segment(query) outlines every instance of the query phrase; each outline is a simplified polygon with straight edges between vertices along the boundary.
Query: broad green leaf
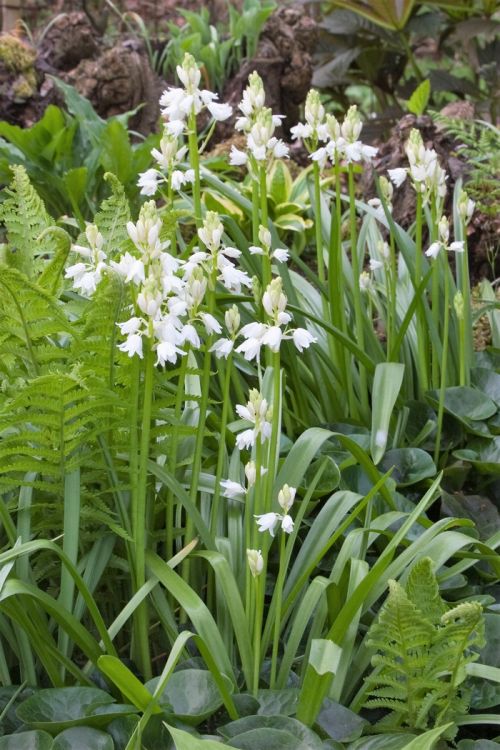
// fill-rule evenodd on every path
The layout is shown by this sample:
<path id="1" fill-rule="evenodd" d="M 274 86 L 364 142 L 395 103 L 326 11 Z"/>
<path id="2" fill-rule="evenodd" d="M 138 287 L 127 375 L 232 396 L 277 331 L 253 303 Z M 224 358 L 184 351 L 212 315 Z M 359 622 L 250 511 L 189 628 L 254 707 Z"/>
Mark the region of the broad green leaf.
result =
<path id="1" fill-rule="evenodd" d="M 261 715 L 281 715 L 290 716 L 296 712 L 297 704 L 300 691 L 296 688 L 286 688 L 281 690 L 271 689 L 262 689 L 258 691 L 257 696 L 259 704 L 259 709 L 257 713 Z"/>
<path id="2" fill-rule="evenodd" d="M 451 387 L 446 389 L 445 394 L 444 408 L 446 412 L 453 416 L 462 422 L 467 426 L 472 422 L 477 422 L 487 419 L 495 414 L 497 410 L 497 406 L 494 401 L 477 389 L 466 386 Z M 438 403 L 438 391 L 431 391 L 425 395 L 434 406 Z"/>
<path id="3" fill-rule="evenodd" d="M 403 448 L 399 449 L 394 449 L 386 452 L 380 464 L 380 469 L 385 472 L 394 466 L 391 476 L 395 481 L 398 486 L 406 486 L 414 484 L 428 478 L 434 477 L 436 473 L 436 467 L 430 455 L 424 450 L 417 448 Z"/>
<path id="4" fill-rule="evenodd" d="M 328 698 L 323 701 L 322 706 L 317 718 L 316 724 L 331 738 L 340 742 L 350 742 L 358 738 L 361 734 L 367 722 L 354 712 L 342 705 Z"/>
<path id="5" fill-rule="evenodd" d="M 184 669 L 175 672 L 171 675 L 162 693 L 157 696 L 157 700 L 167 714 L 171 714 L 181 721 L 194 726 L 198 725 L 214 713 L 221 707 L 223 702 L 215 680 L 209 671 L 197 669 Z M 145 686 L 151 693 L 155 691 L 160 678 L 153 678 Z"/>
<path id="6" fill-rule="evenodd" d="M 387 444 L 391 416 L 403 381 L 405 365 L 392 362 L 390 363 L 380 363 L 376 366 L 372 392 L 372 423 L 371 428 L 370 451 L 373 462 L 376 466 L 384 455 Z"/>
<path id="7" fill-rule="evenodd" d="M 233 745 L 233 739 L 241 735 L 257 729 L 276 729 L 288 732 L 301 741 L 300 748 L 304 750 L 320 750 L 322 744 L 317 734 L 300 722 L 295 719 L 286 716 L 258 715 L 243 718 L 237 721 L 229 723 L 219 729 L 219 733 L 230 742 L 228 743 Z"/>
<path id="8" fill-rule="evenodd" d="M 454 451 L 453 454 L 456 458 L 471 463 L 479 472 L 490 475 L 496 475 L 500 474 L 500 436 L 495 436 L 493 439 L 487 439 L 477 438 L 467 444 L 467 448 Z"/>
<path id="9" fill-rule="evenodd" d="M 52 750 L 53 746 L 53 739 L 51 735 L 43 731 L 35 730 L 37 731 L 31 731 L 18 733 L 11 735 L 0 737 L 0 750 Z"/>
<path id="10" fill-rule="evenodd" d="M 256 750 L 262 748 L 269 750 L 307 750 L 310 746 L 303 743 L 303 741 L 289 732 L 280 729 L 266 728 L 264 729 L 255 729 L 239 735 L 231 740 L 229 746 L 241 750 Z"/>
<path id="11" fill-rule="evenodd" d="M 114 750 L 114 743 L 112 737 L 106 733 L 90 727 L 78 727 L 65 730 L 57 736 L 53 743 L 52 750 Z"/>
<path id="12" fill-rule="evenodd" d="M 340 647 L 332 641 L 327 639 L 313 639 L 308 660 L 313 669 L 320 675 L 324 675 L 328 673 L 335 674 L 341 655 L 342 651 Z"/>
<path id="13" fill-rule="evenodd" d="M 431 90 L 430 80 L 426 79 L 420 83 L 418 87 L 415 89 L 407 103 L 407 107 L 409 112 L 418 116 L 423 115 L 429 101 Z"/>
<path id="14" fill-rule="evenodd" d="M 42 689 L 21 703 L 17 710 L 17 715 L 27 726 L 48 731 L 54 734 L 75 726 L 85 726 L 104 727 L 123 712 L 120 707 L 115 704 L 112 696 L 105 692 L 96 688 L 81 687 Z M 133 707 L 127 707 L 126 711 L 131 712 Z"/>

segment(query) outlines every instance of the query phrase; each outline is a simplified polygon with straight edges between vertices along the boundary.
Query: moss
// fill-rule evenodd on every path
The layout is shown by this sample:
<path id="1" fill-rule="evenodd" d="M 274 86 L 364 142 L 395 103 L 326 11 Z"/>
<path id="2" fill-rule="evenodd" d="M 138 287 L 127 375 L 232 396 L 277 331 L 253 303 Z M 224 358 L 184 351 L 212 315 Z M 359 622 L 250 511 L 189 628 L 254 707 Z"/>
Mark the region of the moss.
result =
<path id="1" fill-rule="evenodd" d="M 23 101 L 31 97 L 35 93 L 37 86 L 37 80 L 34 65 L 36 57 L 36 51 L 15 36 L 10 34 L 4 34 L 0 36 L 0 66 L 3 65 L 7 73 L 15 75 L 15 79 L 11 85 L 11 92 L 15 99 Z"/>
<path id="2" fill-rule="evenodd" d="M 8 71 L 15 73 L 25 72 L 33 68 L 36 57 L 36 51 L 27 45 L 15 36 L 10 34 L 5 34 L 0 36 L 0 60 L 5 66 Z"/>

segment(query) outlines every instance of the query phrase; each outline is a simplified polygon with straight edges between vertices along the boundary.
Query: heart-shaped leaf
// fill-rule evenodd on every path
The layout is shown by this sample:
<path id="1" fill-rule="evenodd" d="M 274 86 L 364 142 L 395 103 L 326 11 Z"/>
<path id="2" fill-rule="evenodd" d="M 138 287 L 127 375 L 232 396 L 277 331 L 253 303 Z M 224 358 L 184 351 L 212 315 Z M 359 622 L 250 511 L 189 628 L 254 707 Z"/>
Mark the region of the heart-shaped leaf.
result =
<path id="1" fill-rule="evenodd" d="M 36 730 L 34 731 L 22 732 L 17 734 L 0 737 L 0 750 L 52 750 L 53 744 L 53 739 L 51 735 L 43 731 Z"/>
<path id="2" fill-rule="evenodd" d="M 243 718 L 230 723 L 219 729 L 220 734 L 228 740 L 229 744 L 233 744 L 233 739 L 241 735 L 246 734 L 258 729 L 275 729 L 282 730 L 291 734 L 301 741 L 300 747 L 304 750 L 320 750 L 322 746 L 321 740 L 313 731 L 297 720 L 286 716 L 276 716 L 256 715 Z"/>
<path id="3" fill-rule="evenodd" d="M 52 746 L 52 750 L 114 750 L 114 743 L 112 737 L 108 734 L 102 731 L 88 727 L 75 727 L 64 731 L 56 737 Z"/>
<path id="4" fill-rule="evenodd" d="M 174 672 L 170 678 L 163 692 L 158 698 L 159 703 L 167 713 L 173 714 L 182 721 L 195 726 L 203 721 L 215 712 L 223 703 L 218 687 L 211 673 L 206 670 L 194 669 L 188 669 Z M 158 683 L 158 677 L 145 684 L 148 690 L 153 693 Z"/>
<path id="5" fill-rule="evenodd" d="M 403 448 L 401 449 L 394 449 L 386 452 L 379 466 L 380 472 L 385 472 L 394 467 L 391 477 L 395 481 L 398 486 L 406 486 L 414 484 L 427 478 L 434 477 L 436 473 L 436 467 L 430 455 L 422 449 L 416 448 Z"/>
<path id="6" fill-rule="evenodd" d="M 59 733 L 68 728 L 80 726 L 105 727 L 116 717 L 126 712 L 133 712 L 134 708 L 129 706 L 124 709 L 115 704 L 112 696 L 105 692 L 96 688 L 84 687 L 69 687 L 67 688 L 52 688 L 41 690 L 31 696 L 18 706 L 17 713 L 18 717 L 27 725 L 37 729 L 43 729 L 54 735 Z"/>
<path id="7" fill-rule="evenodd" d="M 366 721 L 352 711 L 338 703 L 327 698 L 324 700 L 316 721 L 317 725 L 332 739 L 343 742 L 350 742 L 358 738 L 361 734 L 366 723 Z"/>

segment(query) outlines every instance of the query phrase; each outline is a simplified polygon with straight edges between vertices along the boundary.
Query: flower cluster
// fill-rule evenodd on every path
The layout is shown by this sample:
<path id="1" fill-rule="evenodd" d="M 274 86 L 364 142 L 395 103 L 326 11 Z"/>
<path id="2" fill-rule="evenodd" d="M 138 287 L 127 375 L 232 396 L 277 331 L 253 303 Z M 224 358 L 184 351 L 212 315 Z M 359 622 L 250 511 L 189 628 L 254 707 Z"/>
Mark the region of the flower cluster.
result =
<path id="1" fill-rule="evenodd" d="M 249 400 L 246 406 L 242 405 L 236 405 L 236 412 L 240 418 L 247 421 L 253 425 L 253 427 L 245 430 L 236 437 L 236 446 L 241 450 L 254 446 L 259 436 L 261 444 L 271 437 L 272 428 L 270 420 L 272 417 L 272 409 L 268 404 L 267 400 L 261 395 L 257 389 L 251 389 L 249 395 Z"/>
<path id="2" fill-rule="evenodd" d="M 363 161 L 371 161 L 377 152 L 377 148 L 364 144 L 359 140 L 362 128 L 362 122 L 355 105 L 351 105 L 341 125 L 333 115 L 327 115 L 323 121 L 324 110 L 314 95 L 310 101 L 310 110 L 306 118 L 307 122 L 293 129 L 292 134 L 294 138 L 305 137 L 305 133 L 312 134 L 307 137 L 306 144 L 310 150 L 316 146 L 318 141 L 327 144 L 315 150 L 312 150 L 311 157 L 323 170 L 328 160 L 334 165 L 344 159 L 347 163 Z"/>
<path id="3" fill-rule="evenodd" d="M 292 339 L 295 346 L 301 352 L 315 342 L 316 338 L 304 328 L 291 329 L 286 327 L 293 317 L 286 311 L 287 299 L 282 290 L 282 281 L 280 277 L 276 277 L 268 285 L 262 299 L 262 305 L 269 322 L 264 323 L 255 321 L 244 326 L 239 333 L 246 339 L 237 347 L 236 351 L 243 354 L 248 361 L 259 358 L 262 346 L 266 346 L 273 352 L 278 352 L 283 340 Z"/>
<path id="4" fill-rule="evenodd" d="M 274 537 L 276 525 L 280 522 L 282 531 L 289 534 L 293 532 L 294 523 L 289 513 L 295 499 L 296 489 L 285 484 L 278 494 L 278 502 L 284 514 L 271 512 L 255 516 L 259 532 L 269 531 L 270 535 Z"/>
<path id="5" fill-rule="evenodd" d="M 438 240 L 432 243 L 425 253 L 428 257 L 435 259 L 440 254 L 441 249 L 453 252 L 464 252 L 464 241 L 456 241 L 449 243 L 449 221 L 446 216 L 442 216 L 438 225 Z"/>
<path id="6" fill-rule="evenodd" d="M 106 267 L 106 254 L 103 250 L 104 240 L 96 225 L 90 223 L 86 228 L 85 233 L 89 247 L 78 245 L 76 244 L 72 245 L 72 251 L 84 258 L 86 262 L 79 262 L 71 266 L 66 269 L 65 277 L 73 280 L 73 286 L 84 296 L 90 296 L 94 293 L 99 282 Z"/>
<path id="7" fill-rule="evenodd" d="M 389 177 L 397 188 L 401 186 L 409 174 L 416 192 L 422 193 L 424 204 L 432 197 L 436 199 L 443 199 L 446 193 L 446 183 L 447 177 L 445 171 L 440 167 L 436 150 L 425 148 L 420 131 L 412 128 L 405 150 L 409 163 L 409 168 L 399 168 L 388 170 Z"/>
<path id="8" fill-rule="evenodd" d="M 245 466 L 245 474 L 247 482 L 247 486 L 246 488 L 238 482 L 229 479 L 221 481 L 221 486 L 224 490 L 223 495 L 230 499 L 242 499 L 250 490 L 255 485 L 257 474 L 257 468 L 254 461 L 249 461 Z M 261 466 L 260 471 L 261 477 L 267 473 L 267 469 Z"/>
<path id="9" fill-rule="evenodd" d="M 268 162 L 275 158 L 283 158 L 288 156 L 289 149 L 283 141 L 274 135 L 276 128 L 281 124 L 282 115 L 274 115 L 271 109 L 264 106 L 265 94 L 262 80 L 255 71 L 249 76 L 249 84 L 243 93 L 243 97 L 238 109 L 243 113 L 236 121 L 235 128 L 246 133 L 247 143 L 247 150 L 243 151 L 232 146 L 230 157 L 230 164 L 235 166 L 248 165 L 251 171 L 255 172 L 258 166 Z"/>
<path id="10" fill-rule="evenodd" d="M 193 57 L 187 52 L 181 65 L 176 66 L 177 74 L 184 87 L 169 87 L 163 94 L 160 100 L 161 111 L 166 120 L 159 149 L 153 149 L 151 153 L 160 168 L 150 168 L 139 176 L 138 185 L 141 189 L 141 195 L 154 196 L 160 184 L 164 184 L 177 192 L 185 185 L 193 182 L 195 177 L 194 170 L 181 168 L 188 149 L 183 143 L 183 137 L 187 135 L 190 116 L 197 116 L 205 106 L 213 119 L 217 121 L 226 120 L 233 113 L 230 105 L 217 102 L 218 94 L 199 88 L 201 73 Z"/>

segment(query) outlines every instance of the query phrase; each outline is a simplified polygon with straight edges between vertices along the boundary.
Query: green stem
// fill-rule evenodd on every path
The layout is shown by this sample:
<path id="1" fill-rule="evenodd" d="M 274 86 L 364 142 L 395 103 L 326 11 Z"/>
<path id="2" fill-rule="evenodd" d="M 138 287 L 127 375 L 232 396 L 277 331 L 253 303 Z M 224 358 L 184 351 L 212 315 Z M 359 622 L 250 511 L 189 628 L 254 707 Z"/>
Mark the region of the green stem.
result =
<path id="1" fill-rule="evenodd" d="M 273 373 L 273 390 L 272 413 L 272 427 L 269 451 L 269 456 L 266 479 L 266 490 L 265 497 L 264 512 L 270 512 L 272 507 L 273 490 L 279 451 L 280 429 L 281 387 L 280 354 L 279 351 L 272 355 Z"/>
<path id="2" fill-rule="evenodd" d="M 268 208 L 267 185 L 267 173 L 266 164 L 259 166 L 259 181 L 260 203 L 260 224 L 267 229 L 268 227 Z M 271 261 L 269 256 L 265 253 L 262 257 L 262 281 L 263 289 L 264 291 L 271 280 Z"/>
<path id="3" fill-rule="evenodd" d="M 428 391 L 429 385 L 427 371 L 428 364 L 427 359 L 427 339 L 423 301 L 421 296 L 418 301 L 417 312 L 417 334 L 418 366 L 420 387 L 421 393 Z M 415 256 L 415 273 L 414 286 L 417 290 L 422 278 L 422 196 L 420 192 L 417 193 L 416 212 Z"/>
<path id="4" fill-rule="evenodd" d="M 470 385 L 470 371 L 473 355 L 473 340 L 472 311 L 470 285 L 468 253 L 465 224 L 464 223 L 462 231 L 464 243 L 464 249 L 457 267 L 460 271 L 460 284 L 463 300 L 463 332 L 461 331 L 461 340 L 463 347 L 463 383 L 461 385 Z"/>
<path id="5" fill-rule="evenodd" d="M 350 233 L 351 245 L 351 259 L 353 275 L 353 296 L 355 319 L 355 331 L 357 341 L 361 349 L 364 349 L 364 326 L 360 286 L 359 288 L 360 266 L 357 248 L 357 223 L 355 199 L 354 174 L 353 164 L 349 164 L 348 170 L 349 194 Z M 369 408 L 367 375 L 365 367 L 359 362 L 360 404 L 362 417 L 366 422 L 369 418 Z"/>
<path id="6" fill-rule="evenodd" d="M 217 536 L 217 532 L 220 498 L 220 482 L 221 482 L 226 450 L 226 430 L 228 419 L 230 400 L 229 396 L 230 392 L 232 361 L 232 351 L 228 356 L 224 375 L 223 394 L 220 435 L 216 473 L 214 494 L 211 513 L 211 530 L 213 535 Z"/>
<path id="7" fill-rule="evenodd" d="M 282 597 L 286 569 L 285 550 L 286 541 L 285 536 L 285 532 L 281 530 L 280 535 L 280 542 L 279 565 L 278 577 L 276 583 L 276 603 L 274 627 L 271 667 L 270 684 L 271 689 L 275 689 L 279 644 L 279 640 L 281 625 L 281 619 Z"/>
<path id="8" fill-rule="evenodd" d="M 391 232 L 389 244 L 389 269 L 388 273 L 389 277 L 389 293 L 388 308 L 389 312 L 388 317 L 387 342 L 387 358 L 390 362 L 390 353 L 392 349 L 392 343 L 396 335 L 397 296 L 397 266 L 394 237 Z"/>
<path id="9" fill-rule="evenodd" d="M 188 140 L 190 165 L 194 172 L 193 192 L 194 210 L 196 227 L 200 228 L 202 224 L 201 193 L 200 182 L 200 169 L 198 143 L 196 121 L 196 116 L 194 112 L 190 113 L 188 121 Z"/>
<path id="10" fill-rule="evenodd" d="M 444 409 L 444 405 L 447 377 L 448 338 L 449 334 L 449 279 L 448 269 L 446 266 L 444 276 L 444 318 L 441 369 L 441 377 L 437 421 L 436 440 L 434 454 L 434 462 L 437 468 L 438 465 L 442 428 Z"/>
<path id="11" fill-rule="evenodd" d="M 260 667 L 261 657 L 261 640 L 263 616 L 264 604 L 263 588 L 260 582 L 264 574 L 254 577 L 255 605 L 254 634 L 254 662 L 253 685 L 253 695 L 256 696 L 259 688 Z"/>
<path id="12" fill-rule="evenodd" d="M 253 179 L 252 184 L 252 238 L 253 244 L 257 246 L 259 241 L 258 237 L 259 231 L 259 182 L 257 179 Z"/>
<path id="13" fill-rule="evenodd" d="M 432 317 L 436 331 L 439 331 L 441 317 L 440 302 L 440 278 L 439 267 L 444 264 L 437 262 L 432 275 Z M 431 349 L 431 377 L 432 387 L 435 389 L 439 387 L 439 361 L 433 349 Z M 431 209 L 431 229 L 430 236 L 431 244 L 436 239 L 437 217 L 435 204 L 433 203 Z"/>
<path id="14" fill-rule="evenodd" d="M 144 359 L 144 395 L 142 416 L 137 494 L 132 527 L 135 546 L 135 564 L 136 592 L 145 584 L 145 553 L 148 542 L 147 535 L 147 507 L 148 481 L 147 464 L 149 457 L 149 449 L 152 407 L 154 392 L 154 354 L 148 341 Z M 150 658 L 149 641 L 149 623 L 147 602 L 143 601 L 136 610 L 136 621 L 135 644 L 139 660 L 139 665 L 145 680 L 150 679 L 152 675 Z"/>
<path id="15" fill-rule="evenodd" d="M 182 406 L 185 394 L 185 381 L 189 351 L 189 347 L 184 356 L 181 357 L 179 376 L 176 393 L 172 439 L 169 455 L 169 472 L 174 478 L 176 471 L 178 446 L 179 432 L 179 425 L 181 418 Z M 167 493 L 166 502 L 166 561 L 170 560 L 174 553 L 174 528 L 175 530 L 174 516 L 175 496 L 173 491 L 170 488 Z"/>

